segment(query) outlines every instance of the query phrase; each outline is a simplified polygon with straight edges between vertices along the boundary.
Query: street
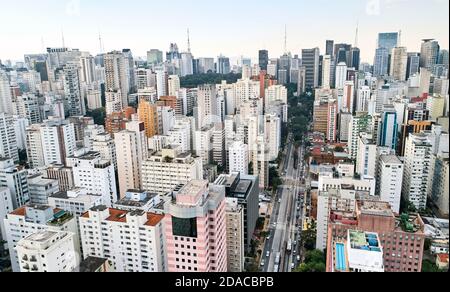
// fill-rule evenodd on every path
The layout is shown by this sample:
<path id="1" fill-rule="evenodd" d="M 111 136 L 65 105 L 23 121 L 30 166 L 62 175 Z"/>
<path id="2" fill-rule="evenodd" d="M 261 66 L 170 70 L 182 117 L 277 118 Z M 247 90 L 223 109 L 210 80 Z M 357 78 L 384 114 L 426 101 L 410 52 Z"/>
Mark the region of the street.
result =
<path id="1" fill-rule="evenodd" d="M 304 170 L 304 164 L 303 159 L 304 151 L 304 147 L 299 147 L 298 154 L 297 168 L 294 167 L 294 154 L 295 148 L 290 142 L 287 146 L 287 154 L 285 158 L 282 175 L 283 184 L 278 188 L 276 196 L 273 201 L 273 211 L 271 216 L 269 236 L 265 243 L 261 262 L 261 268 L 263 272 L 290 272 L 300 264 L 297 258 L 299 256 L 300 248 L 301 230 L 303 214 L 303 206 L 300 194 L 303 195 L 305 188 L 302 184 L 302 178 Z"/>

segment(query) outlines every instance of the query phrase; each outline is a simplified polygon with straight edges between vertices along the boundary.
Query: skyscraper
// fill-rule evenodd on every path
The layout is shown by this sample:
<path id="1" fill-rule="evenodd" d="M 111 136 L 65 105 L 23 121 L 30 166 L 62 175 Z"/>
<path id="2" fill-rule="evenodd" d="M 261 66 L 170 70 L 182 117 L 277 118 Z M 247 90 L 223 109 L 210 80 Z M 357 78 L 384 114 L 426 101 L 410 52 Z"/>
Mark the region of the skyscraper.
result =
<path id="1" fill-rule="evenodd" d="M 338 89 L 342 89 L 344 88 L 344 84 L 347 79 L 347 66 L 345 62 L 341 62 L 337 65 L 336 70 L 336 82 L 335 87 Z"/>
<path id="2" fill-rule="evenodd" d="M 13 159 L 14 162 L 19 162 L 19 157 L 17 141 L 16 132 L 15 132 L 13 116 L 2 112 L 0 112 L 0 132 L 1 136 L 0 143 L 0 158 L 9 159 Z"/>
<path id="3" fill-rule="evenodd" d="M 373 75 L 377 77 L 382 76 L 386 76 L 388 72 L 389 66 L 389 53 L 388 49 L 384 48 L 378 48 L 376 51 L 374 63 Z"/>
<path id="4" fill-rule="evenodd" d="M 163 53 L 162 51 L 155 49 L 153 49 L 147 52 L 147 59 L 148 65 L 158 65 L 162 63 L 163 61 Z"/>
<path id="5" fill-rule="evenodd" d="M 418 53 L 413 53 L 408 53 L 407 71 L 407 75 L 406 78 L 408 79 L 412 76 L 419 73 L 420 63 L 420 54 Z"/>
<path id="6" fill-rule="evenodd" d="M 71 116 L 82 116 L 85 114 L 85 110 L 84 99 L 81 94 L 79 68 L 78 64 L 74 63 L 68 63 L 64 68 L 64 83 L 65 95 L 68 106 L 69 114 Z"/>
<path id="7" fill-rule="evenodd" d="M 322 68 L 322 87 L 326 88 L 330 88 L 331 86 L 331 65 L 332 57 L 329 55 L 325 55 L 324 57 L 323 55 Z"/>
<path id="8" fill-rule="evenodd" d="M 268 50 L 260 50 L 259 53 L 259 66 L 261 70 L 263 70 L 267 71 L 267 67 L 269 60 Z"/>
<path id="9" fill-rule="evenodd" d="M 306 88 L 314 89 L 314 88 L 318 87 L 319 81 L 319 59 L 320 55 L 319 48 L 314 48 L 312 49 L 303 49 L 302 52 L 302 60 L 303 64 L 302 65 L 306 68 L 306 72 L 305 81 Z"/>
<path id="10" fill-rule="evenodd" d="M 129 61 L 122 53 L 117 51 L 113 51 L 104 56 L 105 77 L 105 88 L 106 92 L 116 92 L 120 91 L 121 95 L 122 103 L 122 108 L 128 107 L 128 94 L 130 90 L 129 69 Z"/>
<path id="11" fill-rule="evenodd" d="M 420 67 L 423 68 L 432 69 L 432 67 L 438 63 L 440 47 L 438 42 L 432 39 L 424 39 L 421 47 L 420 62 Z"/>
<path id="12" fill-rule="evenodd" d="M 333 56 L 334 56 L 334 40 L 327 40 L 326 43 L 326 55 Z"/>
<path id="13" fill-rule="evenodd" d="M 218 57 L 217 64 L 217 70 L 216 70 L 218 74 L 228 74 L 231 72 L 230 59 L 221 55 L 221 56 Z"/>
<path id="14" fill-rule="evenodd" d="M 349 67 L 352 62 L 351 59 L 351 51 L 352 47 L 350 44 L 346 44 L 343 43 L 339 44 L 335 44 L 334 49 L 334 54 L 336 63 L 345 62 L 348 67 Z"/>
<path id="15" fill-rule="evenodd" d="M 379 140 L 377 146 L 388 147 L 394 150 L 397 149 L 398 137 L 398 122 L 397 113 L 393 106 L 385 106 L 384 109 L 379 129 L 380 133 L 378 135 Z"/>
<path id="16" fill-rule="evenodd" d="M 9 114 L 13 114 L 13 107 L 9 80 L 7 75 L 4 71 L 0 71 L 0 112 L 4 112 Z"/>
<path id="17" fill-rule="evenodd" d="M 378 37 L 378 48 L 384 48 L 388 50 L 389 53 L 393 48 L 394 48 L 398 46 L 399 40 L 399 33 L 397 32 L 393 33 L 380 33 Z"/>
<path id="18" fill-rule="evenodd" d="M 355 47 L 351 49 L 351 62 L 350 67 L 354 68 L 355 70 L 359 71 L 360 63 L 360 49 Z"/>
<path id="19" fill-rule="evenodd" d="M 400 81 L 404 81 L 406 80 L 408 60 L 407 48 L 405 47 L 397 47 L 393 49 L 392 48 L 390 67 L 390 76 L 396 80 Z"/>

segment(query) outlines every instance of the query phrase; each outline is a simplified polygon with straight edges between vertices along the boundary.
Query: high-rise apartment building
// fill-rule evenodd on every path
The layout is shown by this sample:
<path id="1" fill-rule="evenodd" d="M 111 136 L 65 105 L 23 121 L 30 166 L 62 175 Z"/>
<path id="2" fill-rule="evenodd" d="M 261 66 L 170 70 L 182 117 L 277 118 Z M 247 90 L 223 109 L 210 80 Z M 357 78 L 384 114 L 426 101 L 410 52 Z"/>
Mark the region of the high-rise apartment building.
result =
<path id="1" fill-rule="evenodd" d="M 154 153 L 142 162 L 142 186 L 146 191 L 163 194 L 174 190 L 179 185 L 185 184 L 192 180 L 203 179 L 203 164 L 201 158 L 195 158 L 189 153 L 185 152 L 181 153 L 176 149 L 168 147 L 159 152 Z"/>
<path id="2" fill-rule="evenodd" d="M 209 186 L 207 181 L 193 180 L 180 189 L 174 191 L 172 195 L 172 200 L 167 201 L 165 205 L 165 214 L 164 223 L 167 255 L 168 269 L 169 272 L 223 272 L 227 271 L 226 207 L 225 190 L 224 186 Z"/>
<path id="3" fill-rule="evenodd" d="M 404 176 L 402 194 L 404 199 L 411 203 L 418 211 L 426 208 L 428 195 L 427 189 L 429 177 L 429 173 L 431 164 L 431 154 L 432 145 L 425 134 L 410 134 L 406 141 L 404 161 Z"/>
<path id="4" fill-rule="evenodd" d="M 91 257 L 105 258 L 111 261 L 115 271 L 120 272 L 167 272 L 166 266 L 165 241 L 163 234 L 164 230 L 163 223 L 163 216 L 152 213 L 148 213 L 140 210 L 130 211 L 120 210 L 108 208 L 104 206 L 98 206 L 91 209 L 79 218 L 80 232 L 82 242 L 83 254 L 84 259 Z"/>
<path id="5" fill-rule="evenodd" d="M 76 253 L 80 253 L 79 246 L 77 221 L 71 214 L 65 211 L 41 205 L 27 205 L 27 206 L 19 208 L 8 214 L 5 220 L 5 227 L 13 272 L 19 272 L 21 268 L 20 265 L 22 259 L 18 257 L 18 253 L 16 247 L 21 240 L 31 235 L 41 231 L 68 232 L 75 234 L 74 239 L 75 245 L 74 249 Z"/>
<path id="6" fill-rule="evenodd" d="M 67 232 L 41 231 L 30 235 L 18 242 L 16 248 L 18 257 L 20 261 L 19 265 L 20 269 L 20 272 L 30 273 L 57 272 L 73 272 L 78 266 L 80 262 L 80 257 L 75 247 L 74 233 Z"/>

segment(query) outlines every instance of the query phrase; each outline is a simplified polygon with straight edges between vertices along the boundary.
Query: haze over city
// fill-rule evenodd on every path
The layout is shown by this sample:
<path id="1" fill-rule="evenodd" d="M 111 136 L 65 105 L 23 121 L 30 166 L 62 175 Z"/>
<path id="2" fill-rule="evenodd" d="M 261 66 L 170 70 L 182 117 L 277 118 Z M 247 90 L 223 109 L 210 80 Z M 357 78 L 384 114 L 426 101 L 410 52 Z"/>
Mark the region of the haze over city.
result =
<path id="1" fill-rule="evenodd" d="M 145 56 L 148 48 L 168 49 L 169 42 L 177 42 L 181 50 L 187 50 L 187 41 L 186 30 L 190 29 L 193 55 L 200 57 L 216 57 L 221 53 L 235 59 L 241 56 L 256 58 L 257 49 L 265 48 L 278 57 L 284 51 L 284 32 L 286 24 L 288 37 L 287 50 L 298 55 L 303 48 L 319 47 L 323 52 L 325 39 L 333 39 L 337 42 L 354 44 L 357 24 L 359 23 L 358 45 L 361 50 L 361 57 L 363 62 L 373 62 L 377 33 L 381 31 L 395 32 L 402 30 L 402 45 L 408 47 L 408 51 L 420 51 L 420 41 L 424 38 L 437 38 L 443 47 L 448 47 L 449 2 L 444 0 L 423 1 L 419 0 L 357 0 L 335 1 L 320 0 L 316 1 L 294 0 L 280 2 L 251 0 L 247 1 L 232 0 L 227 2 L 202 0 L 192 1 L 134 1 L 130 3 L 122 1 L 52 0 L 35 1 L 31 0 L 15 0 L 2 3 L 2 16 L 0 20 L 0 39 L 4 40 L 0 48 L 0 56 L 4 59 L 20 60 L 25 53 L 35 53 L 44 52 L 43 48 L 62 46 L 62 31 L 65 39 L 65 46 L 99 54 L 99 32 L 102 37 L 105 50 L 109 51 L 119 48 L 131 48 L 135 56 Z M 17 12 L 17 6 L 23 8 Z"/>
<path id="2" fill-rule="evenodd" d="M 0 26 L 0 272 L 90 272 L 166 273 L 150 283 L 158 282 L 171 288 L 272 288 L 276 291 L 290 291 L 288 274 L 302 287 L 295 273 L 402 273 L 449 272 L 449 161 L 449 2 L 444 0 L 289 0 L 285 1 L 239 0 L 222 1 L 64 0 L 15 0 L 1 3 Z M 213 280 L 208 273 L 233 273 Z M 327 281 L 335 291 L 342 282 Z"/>

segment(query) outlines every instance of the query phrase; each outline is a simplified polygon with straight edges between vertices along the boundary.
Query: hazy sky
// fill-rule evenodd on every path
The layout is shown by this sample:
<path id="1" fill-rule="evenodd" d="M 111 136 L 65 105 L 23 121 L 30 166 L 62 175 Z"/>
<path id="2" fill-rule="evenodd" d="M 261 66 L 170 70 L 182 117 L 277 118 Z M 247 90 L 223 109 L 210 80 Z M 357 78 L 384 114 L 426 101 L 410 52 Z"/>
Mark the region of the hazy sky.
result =
<path id="1" fill-rule="evenodd" d="M 75 48 L 95 54 L 99 52 L 99 31 L 102 36 L 105 50 L 131 48 L 135 56 L 144 56 L 147 49 L 156 48 L 167 52 L 170 42 L 176 42 L 182 51 L 187 49 L 186 29 L 190 27 L 192 51 L 195 57 L 216 57 L 221 53 L 231 57 L 244 56 L 256 58 L 258 49 L 267 48 L 271 57 L 278 57 L 283 53 L 284 41 L 284 25 L 288 27 L 288 50 L 298 55 L 302 48 L 319 47 L 323 53 L 326 39 L 333 39 L 337 42 L 354 43 L 356 26 L 359 20 L 359 44 L 363 61 L 372 62 L 378 32 L 402 31 L 402 45 L 407 46 L 409 51 L 419 51 L 422 38 L 436 38 L 444 49 L 449 47 L 449 0 L 286 0 L 282 1 L 264 0 L 157 0 L 14 0 L 10 1 L 2 0 L 0 19 L 0 59 L 22 60 L 25 53 L 38 53 L 43 51 L 43 47 L 62 47 L 62 31 L 64 31 L 66 47 Z"/>

